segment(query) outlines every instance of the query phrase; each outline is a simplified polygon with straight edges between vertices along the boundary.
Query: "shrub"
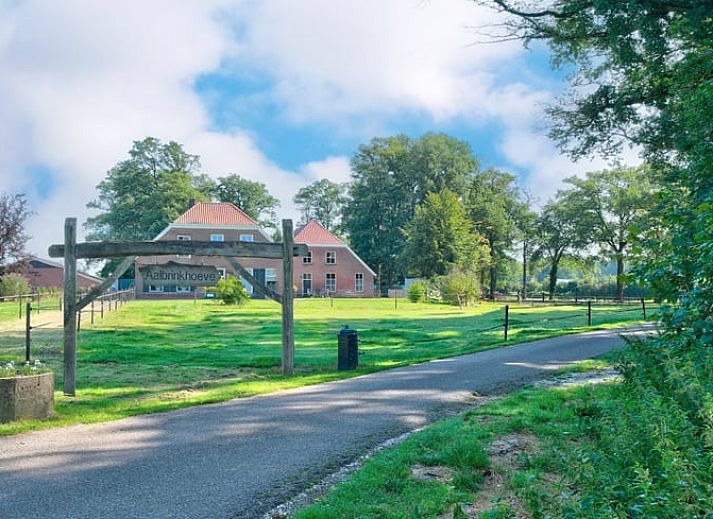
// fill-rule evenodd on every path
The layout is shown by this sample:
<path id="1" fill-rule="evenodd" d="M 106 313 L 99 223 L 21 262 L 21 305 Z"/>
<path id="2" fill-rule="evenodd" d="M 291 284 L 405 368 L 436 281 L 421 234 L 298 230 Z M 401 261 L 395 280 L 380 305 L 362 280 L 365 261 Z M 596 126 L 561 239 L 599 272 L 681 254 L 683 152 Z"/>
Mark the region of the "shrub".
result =
<path id="1" fill-rule="evenodd" d="M 408 292 L 408 299 L 412 302 L 416 303 L 424 301 L 426 296 L 427 288 L 425 283 L 420 281 L 416 281 L 409 287 Z"/>
<path id="2" fill-rule="evenodd" d="M 474 274 L 460 271 L 454 271 L 442 278 L 441 292 L 443 300 L 453 305 L 462 306 L 471 304 L 477 300 L 480 294 L 479 287 Z"/>
<path id="3" fill-rule="evenodd" d="M 234 305 L 242 305 L 250 299 L 250 296 L 239 280 L 234 276 L 229 275 L 224 279 L 219 280 L 217 286 L 210 289 L 210 290 L 215 292 L 220 300 L 225 304 Z"/>
<path id="4" fill-rule="evenodd" d="M 0 296 L 12 296 L 30 293 L 30 286 L 27 280 L 22 276 L 18 274 L 8 274 L 0 278 Z"/>

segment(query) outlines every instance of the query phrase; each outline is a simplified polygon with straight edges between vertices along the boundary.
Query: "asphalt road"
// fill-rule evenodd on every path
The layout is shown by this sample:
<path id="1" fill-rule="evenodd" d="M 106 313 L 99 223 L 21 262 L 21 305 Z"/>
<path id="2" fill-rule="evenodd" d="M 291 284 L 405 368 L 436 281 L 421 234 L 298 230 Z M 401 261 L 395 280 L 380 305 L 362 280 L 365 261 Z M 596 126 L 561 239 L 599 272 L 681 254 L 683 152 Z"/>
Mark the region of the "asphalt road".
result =
<path id="1" fill-rule="evenodd" d="M 255 517 L 377 442 L 426 423 L 439 409 L 465 402 L 473 393 L 486 394 L 501 392 L 545 377 L 547 371 L 621 347 L 623 343 L 616 331 L 600 331 L 545 340 L 446 359 L 345 380 L 267 395 L 159 414 L 141 416 L 102 424 L 73 426 L 0 438 L 0 518 L 218 518 Z"/>

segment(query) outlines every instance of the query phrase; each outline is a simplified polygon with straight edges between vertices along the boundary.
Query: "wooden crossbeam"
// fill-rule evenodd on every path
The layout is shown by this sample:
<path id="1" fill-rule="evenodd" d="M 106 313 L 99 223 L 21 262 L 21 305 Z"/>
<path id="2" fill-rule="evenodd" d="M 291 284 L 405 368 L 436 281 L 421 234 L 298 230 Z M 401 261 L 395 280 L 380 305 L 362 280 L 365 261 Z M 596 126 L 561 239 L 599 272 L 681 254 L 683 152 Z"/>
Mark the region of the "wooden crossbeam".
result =
<path id="1" fill-rule="evenodd" d="M 282 304 L 282 296 L 263 284 L 258 280 L 234 258 L 230 257 L 226 257 L 226 260 L 233 269 L 242 277 L 253 286 L 253 288 L 262 294 L 278 303 Z"/>
<path id="2" fill-rule="evenodd" d="M 102 242 L 88 242 L 75 244 L 75 258 L 102 258 L 134 256 L 181 255 L 283 259 L 283 243 L 230 241 L 224 242 L 200 241 L 165 241 Z M 49 256 L 54 258 L 65 257 L 65 245 L 56 244 L 49 247 Z M 307 246 L 303 244 L 292 245 L 292 256 L 307 256 Z"/>

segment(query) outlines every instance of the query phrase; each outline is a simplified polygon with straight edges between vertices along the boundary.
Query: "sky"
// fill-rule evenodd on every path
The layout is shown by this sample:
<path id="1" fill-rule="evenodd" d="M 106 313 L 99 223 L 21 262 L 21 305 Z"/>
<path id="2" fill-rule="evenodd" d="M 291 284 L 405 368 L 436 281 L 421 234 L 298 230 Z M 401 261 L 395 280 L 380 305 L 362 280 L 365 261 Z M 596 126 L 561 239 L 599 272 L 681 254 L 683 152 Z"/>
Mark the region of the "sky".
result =
<path id="1" fill-rule="evenodd" d="M 543 202 L 559 188 L 563 178 L 607 167 L 603 160 L 571 162 L 547 139 L 543 108 L 565 90 L 564 72 L 550 70 L 547 48 L 540 46 L 527 51 L 519 42 L 487 43 L 475 28 L 496 22 L 499 15 L 468 0 L 200 0 L 127 0 L 123 2 L 0 0 L 0 191 L 26 194 L 35 213 L 28 222 L 28 252 L 46 257 L 48 244 L 63 242 L 63 218 L 74 215 L 82 224 L 92 213 L 85 205 L 97 196 L 96 186 L 114 164 L 126 158 L 133 141 L 149 136 L 181 143 L 187 152 L 201 156 L 202 171 L 215 178 L 233 173 L 262 182 L 281 200 L 280 217 L 298 218 L 291 199 L 299 188 L 324 177 L 341 183 L 350 179 L 349 161 L 359 145 L 376 136 L 443 132 L 468 142 L 484 167 L 496 167 L 517 174 L 521 184 Z M 627 163 L 637 162 L 634 153 L 620 159 Z"/>

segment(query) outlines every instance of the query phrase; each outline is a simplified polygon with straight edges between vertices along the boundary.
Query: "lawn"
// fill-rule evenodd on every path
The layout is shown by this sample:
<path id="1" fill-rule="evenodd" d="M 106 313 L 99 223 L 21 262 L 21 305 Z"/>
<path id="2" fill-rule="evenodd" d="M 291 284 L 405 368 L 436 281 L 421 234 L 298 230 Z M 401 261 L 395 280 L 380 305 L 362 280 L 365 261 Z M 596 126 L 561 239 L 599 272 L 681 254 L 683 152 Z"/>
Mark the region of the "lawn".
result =
<path id="1" fill-rule="evenodd" d="M 260 394 L 363 374 L 380 370 L 504 345 L 502 326 L 504 305 L 486 303 L 463 309 L 439 304 L 415 304 L 400 299 L 396 309 L 394 299 L 311 299 L 295 301 L 295 376 L 286 380 L 280 373 L 281 333 L 280 307 L 271 301 L 252 301 L 244 307 L 227 307 L 213 301 L 133 301 L 91 325 L 84 315 L 78 345 L 77 397 L 70 398 L 62 396 L 61 331 L 58 327 L 33 330 L 33 356 L 52 366 L 56 375 L 56 417 L 43 421 L 29 421 L 0 425 L 0 434 L 78 423 L 89 423 Z M 512 307 L 511 312 L 510 344 L 587 330 L 586 306 Z M 336 371 L 336 334 L 345 324 L 358 331 L 361 342 L 360 369 L 348 372 Z M 599 328 L 642 320 L 639 307 L 596 307 L 594 313 L 593 326 Z M 23 360 L 24 332 L 5 323 L 0 328 L 0 361 Z M 51 321 L 53 312 L 43 312 L 34 322 Z M 54 322 L 59 323 L 60 312 L 54 312 Z"/>

